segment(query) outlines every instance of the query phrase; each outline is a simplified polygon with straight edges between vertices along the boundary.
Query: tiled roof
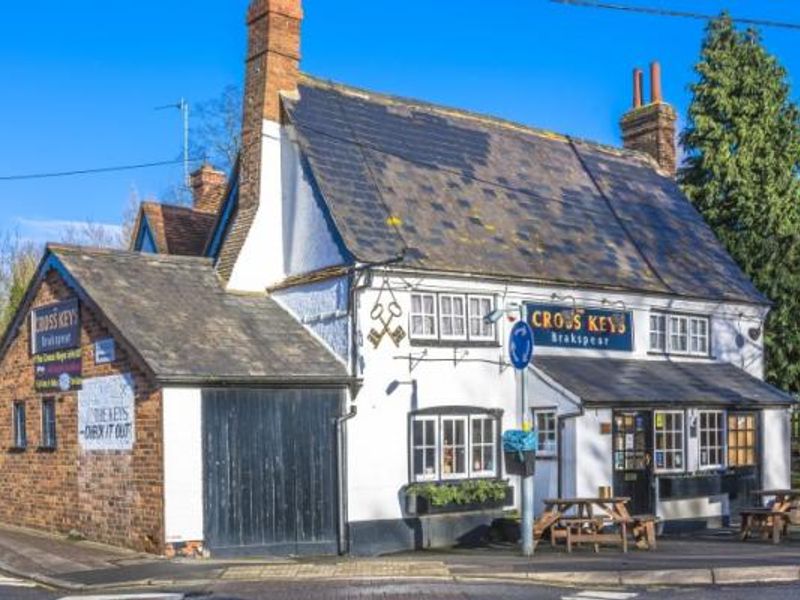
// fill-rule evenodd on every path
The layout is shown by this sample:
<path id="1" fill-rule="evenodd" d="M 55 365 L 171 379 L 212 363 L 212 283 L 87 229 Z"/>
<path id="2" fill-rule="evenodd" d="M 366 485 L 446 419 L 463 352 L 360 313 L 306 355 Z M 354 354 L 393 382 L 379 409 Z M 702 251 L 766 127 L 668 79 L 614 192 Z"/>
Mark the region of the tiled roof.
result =
<path id="1" fill-rule="evenodd" d="M 274 301 L 265 295 L 238 295 L 224 292 L 210 259 L 146 254 L 113 250 L 102 250 L 52 245 L 49 249 L 108 320 L 141 356 L 159 380 L 166 382 L 207 383 L 235 381 L 294 382 L 344 382 L 347 378 L 347 368 Z"/>
<path id="2" fill-rule="evenodd" d="M 141 209 L 146 218 L 159 253 L 186 256 L 201 256 L 216 219 L 215 214 L 195 210 L 187 207 L 150 202 L 143 202 Z"/>
<path id="3" fill-rule="evenodd" d="M 317 184 L 348 250 L 361 262 L 380 262 L 403 257 L 401 264 L 419 269 L 523 278 L 573 286 L 597 287 L 707 299 L 766 302 L 721 246 L 703 220 L 671 179 L 656 172 L 653 162 L 643 155 L 580 141 L 499 120 L 326 83 L 305 77 L 299 88 L 299 97 L 284 95 L 284 105 Z"/>
<path id="4" fill-rule="evenodd" d="M 554 356 L 538 356 L 534 362 L 535 366 L 589 405 L 605 405 L 646 407 L 651 404 L 670 405 L 717 405 L 721 406 L 786 405 L 794 403 L 793 397 L 754 377 L 732 364 L 711 362 L 679 362 L 664 360 L 622 360 L 602 358 L 585 358 Z"/>

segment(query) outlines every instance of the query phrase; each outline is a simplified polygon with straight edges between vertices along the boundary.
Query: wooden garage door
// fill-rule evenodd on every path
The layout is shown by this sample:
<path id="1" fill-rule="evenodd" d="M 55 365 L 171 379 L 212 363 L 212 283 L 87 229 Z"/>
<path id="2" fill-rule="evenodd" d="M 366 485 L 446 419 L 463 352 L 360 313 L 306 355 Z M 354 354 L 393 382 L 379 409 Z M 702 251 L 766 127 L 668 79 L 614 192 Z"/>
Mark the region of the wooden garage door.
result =
<path id="1" fill-rule="evenodd" d="M 214 555 L 246 555 L 251 554 L 294 555 L 331 554 L 337 552 L 337 474 L 335 418 L 340 414 L 342 395 L 339 390 L 205 390 L 203 396 L 204 485 L 205 537 L 207 546 Z"/>

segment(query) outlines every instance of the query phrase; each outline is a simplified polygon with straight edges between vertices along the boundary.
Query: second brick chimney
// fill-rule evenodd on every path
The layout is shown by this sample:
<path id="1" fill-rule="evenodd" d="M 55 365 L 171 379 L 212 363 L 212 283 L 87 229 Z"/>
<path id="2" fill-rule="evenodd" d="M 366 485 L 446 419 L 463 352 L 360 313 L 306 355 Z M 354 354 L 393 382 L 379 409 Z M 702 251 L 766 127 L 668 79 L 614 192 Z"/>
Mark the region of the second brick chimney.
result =
<path id="1" fill-rule="evenodd" d="M 301 0 L 252 0 L 247 13 L 248 41 L 246 65 L 241 148 L 239 167 L 239 194 L 237 211 L 219 255 L 218 268 L 221 275 L 233 286 L 257 286 L 253 277 L 242 275 L 230 281 L 236 269 L 243 273 L 252 270 L 256 260 L 268 260 L 265 255 L 266 241 L 281 232 L 263 230 L 262 222 L 270 220 L 259 211 L 259 205 L 268 201 L 279 202 L 281 193 L 280 180 L 281 92 L 297 92 L 300 75 L 300 40 L 303 15 Z M 279 219 L 271 218 L 278 224 Z"/>
<path id="2" fill-rule="evenodd" d="M 224 198 L 227 186 L 227 179 L 225 173 L 212 167 L 210 164 L 205 164 L 190 175 L 190 182 L 193 198 L 193 208 L 198 211 L 206 213 L 216 214 Z"/>
<path id="3" fill-rule="evenodd" d="M 649 103 L 643 104 L 643 75 L 640 69 L 634 69 L 633 86 L 633 108 L 624 115 L 621 121 L 623 144 L 625 148 L 646 153 L 653 157 L 663 170 L 673 176 L 677 173 L 676 126 L 677 115 L 673 107 L 663 101 L 661 86 L 661 70 L 658 61 L 650 64 L 651 86 L 651 97 Z"/>

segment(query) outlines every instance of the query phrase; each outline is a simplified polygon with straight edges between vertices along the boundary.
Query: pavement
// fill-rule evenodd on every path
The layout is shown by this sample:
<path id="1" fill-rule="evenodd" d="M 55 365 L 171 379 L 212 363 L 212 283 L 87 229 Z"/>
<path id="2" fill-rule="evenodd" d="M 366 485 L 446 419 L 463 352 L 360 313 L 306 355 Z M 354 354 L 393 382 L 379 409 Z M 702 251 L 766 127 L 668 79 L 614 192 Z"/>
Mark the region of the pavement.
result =
<path id="1" fill-rule="evenodd" d="M 689 536 L 662 537 L 656 551 L 633 550 L 624 555 L 616 548 L 604 548 L 596 555 L 589 547 L 576 549 L 572 555 L 543 543 L 534 558 L 522 558 L 514 546 L 499 544 L 470 548 L 403 553 L 371 559 L 328 557 L 313 559 L 289 558 L 262 558 L 227 560 L 199 559 L 167 559 L 85 541 L 71 541 L 66 538 L 8 526 L 0 526 L 0 572 L 52 588 L 80 593 L 119 589 L 166 589 L 178 586 L 195 586 L 250 582 L 297 582 L 422 581 L 460 583 L 499 582 L 578 586 L 608 586 L 713 585 L 800 582 L 800 531 L 780 545 L 759 541 L 741 542 L 732 530 L 710 531 Z"/>

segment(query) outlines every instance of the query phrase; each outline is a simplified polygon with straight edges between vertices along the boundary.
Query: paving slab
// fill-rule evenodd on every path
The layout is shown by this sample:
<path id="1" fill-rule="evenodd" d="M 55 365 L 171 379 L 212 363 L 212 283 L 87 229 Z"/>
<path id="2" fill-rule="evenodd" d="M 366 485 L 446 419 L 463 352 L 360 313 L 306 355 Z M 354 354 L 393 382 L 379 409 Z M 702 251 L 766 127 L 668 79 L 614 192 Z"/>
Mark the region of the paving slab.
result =
<path id="1" fill-rule="evenodd" d="M 800 566 L 774 566 L 762 567 L 755 567 L 719 568 L 713 570 L 714 582 L 721 585 L 732 584 L 756 582 L 790 582 L 800 580 Z M 800 556 L 797 562 L 800 565 Z"/>

